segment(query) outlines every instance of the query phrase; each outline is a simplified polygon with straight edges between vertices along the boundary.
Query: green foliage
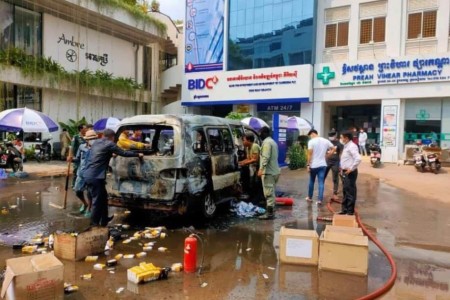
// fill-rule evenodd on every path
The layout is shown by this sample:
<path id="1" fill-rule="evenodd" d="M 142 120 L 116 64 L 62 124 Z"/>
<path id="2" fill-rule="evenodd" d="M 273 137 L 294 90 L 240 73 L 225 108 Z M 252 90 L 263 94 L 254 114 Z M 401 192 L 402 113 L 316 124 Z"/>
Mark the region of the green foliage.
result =
<path id="1" fill-rule="evenodd" d="M 242 113 L 234 112 L 229 112 L 225 118 L 236 120 L 241 120 L 247 117 L 251 117 L 252 115 L 248 113 Z"/>
<path id="2" fill-rule="evenodd" d="M 8 141 L 14 141 L 16 139 L 16 135 L 15 134 L 10 132 L 10 133 L 7 134 L 6 139 Z"/>
<path id="3" fill-rule="evenodd" d="M 66 129 L 72 138 L 75 134 L 78 134 L 78 126 L 81 125 L 87 125 L 87 122 L 84 116 L 81 120 L 76 121 L 72 119 L 69 119 L 68 123 L 59 122 L 61 129 Z"/>
<path id="4" fill-rule="evenodd" d="M 98 70 L 94 72 L 87 70 L 68 72 L 58 63 L 50 57 L 39 57 L 26 54 L 23 50 L 16 48 L 11 48 L 6 50 L 0 50 L 0 64 L 18 67 L 24 76 L 41 78 L 44 75 L 49 75 L 49 81 L 58 83 L 67 82 L 73 86 L 79 85 L 81 89 L 99 89 L 104 93 L 109 92 L 113 93 L 122 92 L 132 95 L 138 89 L 143 89 L 142 85 L 137 83 L 131 78 L 117 77 L 113 77 L 112 74 L 102 70 Z"/>
<path id="5" fill-rule="evenodd" d="M 288 165 L 289 169 L 294 170 L 301 168 L 305 168 L 306 167 L 307 159 L 306 149 L 297 144 L 295 144 L 290 147 L 289 147 L 287 155 L 289 159 L 289 163 Z"/>
<path id="6" fill-rule="evenodd" d="M 129 0 L 92 0 L 97 6 L 100 11 L 103 8 L 109 9 L 107 8 L 123 9 L 127 11 L 134 16 L 137 20 L 146 22 L 157 27 L 160 33 L 166 33 L 167 27 L 164 23 L 154 18 L 148 14 L 148 6 L 145 0 L 142 4 L 138 4 L 137 1 Z"/>
<path id="7" fill-rule="evenodd" d="M 151 10 L 154 12 L 159 12 L 160 10 L 160 5 L 159 1 L 155 0 L 152 0 L 151 5 Z"/>
<path id="8" fill-rule="evenodd" d="M 31 160 L 35 159 L 35 145 L 31 145 L 30 147 L 24 148 L 24 152 L 25 156 L 28 161 Z"/>

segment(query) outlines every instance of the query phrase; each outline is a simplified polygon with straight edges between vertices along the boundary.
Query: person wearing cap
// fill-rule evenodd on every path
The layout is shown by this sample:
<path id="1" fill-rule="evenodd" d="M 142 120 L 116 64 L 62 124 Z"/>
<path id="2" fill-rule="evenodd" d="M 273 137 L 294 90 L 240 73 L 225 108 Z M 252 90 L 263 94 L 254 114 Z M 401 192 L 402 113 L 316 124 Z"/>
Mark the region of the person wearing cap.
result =
<path id="1" fill-rule="evenodd" d="M 133 151 L 127 151 L 120 148 L 114 143 L 115 133 L 112 129 L 105 129 L 103 133 L 103 137 L 94 141 L 91 146 L 90 153 L 86 161 L 86 167 L 83 174 L 88 190 L 92 197 L 92 206 L 91 225 L 96 226 L 106 226 L 114 218 L 108 216 L 108 204 L 106 186 L 106 172 L 111 158 L 113 154 L 126 157 L 139 157 L 139 159 L 143 159 L 144 155 Z"/>
<path id="2" fill-rule="evenodd" d="M 85 132 L 84 139 L 85 143 L 81 144 L 78 149 L 76 157 L 72 160 L 75 162 L 78 162 L 79 166 L 77 172 L 77 176 L 74 187 L 74 190 L 77 197 L 82 203 L 82 205 L 79 210 L 86 217 L 90 218 L 91 216 L 92 198 L 89 192 L 87 192 L 87 201 L 84 194 L 87 189 L 83 174 L 85 170 L 87 157 L 89 156 L 92 141 L 98 138 L 97 133 L 92 129 Z"/>
<path id="3" fill-rule="evenodd" d="M 338 199 L 339 177 L 340 155 L 343 149 L 343 145 L 339 141 L 337 137 L 337 133 L 334 129 L 328 133 L 328 138 L 331 143 L 336 147 L 335 150 L 326 157 L 327 166 L 325 174 L 325 180 L 330 170 L 332 171 L 333 189 L 333 193 L 332 200 L 338 200 Z"/>
<path id="4" fill-rule="evenodd" d="M 71 162 L 72 161 L 74 156 L 77 154 L 79 146 L 85 142 L 83 138 L 84 135 L 86 131 L 86 126 L 84 125 L 78 125 L 77 130 L 78 128 L 78 134 L 75 134 L 72 138 L 69 154 L 67 158 L 67 162 Z M 78 162 L 74 162 L 73 165 L 73 173 L 72 188 L 74 187 L 78 171 L 78 166 L 79 166 Z"/>
<path id="5" fill-rule="evenodd" d="M 319 136 L 317 131 L 315 129 L 311 129 L 308 133 L 310 139 L 308 143 L 307 162 L 307 169 L 310 174 L 309 186 L 308 191 L 308 197 L 306 197 L 307 202 L 312 202 L 314 188 L 316 177 L 318 178 L 319 191 L 318 196 L 317 205 L 321 205 L 323 202 L 324 185 L 326 169 L 327 167 L 326 156 L 336 150 L 334 145 L 328 140 Z"/>

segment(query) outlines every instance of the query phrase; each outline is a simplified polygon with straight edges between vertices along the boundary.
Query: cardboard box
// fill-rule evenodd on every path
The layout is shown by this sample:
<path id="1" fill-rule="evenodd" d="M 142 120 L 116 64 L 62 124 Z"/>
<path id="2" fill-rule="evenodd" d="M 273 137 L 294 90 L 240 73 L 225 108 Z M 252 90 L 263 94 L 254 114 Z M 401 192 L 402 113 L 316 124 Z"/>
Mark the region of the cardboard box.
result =
<path id="1" fill-rule="evenodd" d="M 1 293 L 2 298 L 6 297 L 7 300 L 19 299 L 24 300 L 64 299 L 64 283 L 63 279 L 64 271 L 64 265 L 51 253 L 48 254 L 43 254 L 10 259 L 6 260 L 6 271 Z"/>
<path id="2" fill-rule="evenodd" d="M 309 265 L 318 265 L 318 236 L 316 230 L 303 230 L 286 228 L 283 226 L 280 231 L 280 250 L 279 254 L 281 262 L 286 263 Z"/>
<path id="3" fill-rule="evenodd" d="M 358 225 L 356 221 L 355 216 L 351 215 L 344 215 L 334 214 L 332 224 L 334 226 L 354 227 L 357 228 L 358 226 Z"/>
<path id="4" fill-rule="evenodd" d="M 328 232 L 337 232 L 351 234 L 362 236 L 364 235 L 362 229 L 360 228 L 350 227 L 340 226 L 326 225 L 325 231 Z"/>
<path id="5" fill-rule="evenodd" d="M 62 259 L 73 260 L 77 261 L 80 260 L 85 259 L 85 257 L 103 252 L 108 238 L 108 228 L 102 227 L 94 227 L 84 232 L 80 233 L 77 236 L 73 236 L 69 233 L 55 234 L 54 248 L 55 256 Z"/>
<path id="6" fill-rule="evenodd" d="M 368 238 L 365 236 L 361 236 L 338 232 L 329 232 L 323 231 L 320 240 L 319 269 L 354 274 L 361 275 L 367 275 L 368 267 Z"/>

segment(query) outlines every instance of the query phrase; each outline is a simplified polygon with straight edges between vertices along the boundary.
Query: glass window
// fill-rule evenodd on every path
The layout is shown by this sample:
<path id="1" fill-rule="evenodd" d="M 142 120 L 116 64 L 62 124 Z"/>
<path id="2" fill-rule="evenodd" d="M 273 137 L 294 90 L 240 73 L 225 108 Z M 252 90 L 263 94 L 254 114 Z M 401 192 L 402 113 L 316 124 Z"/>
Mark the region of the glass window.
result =
<path id="1" fill-rule="evenodd" d="M 25 107 L 39 111 L 43 110 L 42 109 L 41 94 L 41 90 L 37 88 L 21 86 L 17 86 L 17 108 L 20 108 Z"/>
<path id="2" fill-rule="evenodd" d="M 14 44 L 14 36 L 13 13 L 13 5 L 0 1 L 0 23 L 1 27 L 0 28 L 0 49 L 6 49 L 10 47 Z"/>
<path id="3" fill-rule="evenodd" d="M 436 37 L 436 30 L 437 10 L 432 10 L 434 11 L 429 11 L 412 13 L 408 15 L 408 39 L 414 39 L 432 37 Z"/>
<path id="4" fill-rule="evenodd" d="M 12 84 L 4 83 L 0 83 L 0 111 L 2 111 L 8 109 L 16 108 L 15 102 L 14 91 L 14 87 Z"/>
<path id="5" fill-rule="evenodd" d="M 33 55 L 41 55 L 42 42 L 41 35 L 41 14 L 25 9 L 15 6 L 15 46 L 23 50 L 28 54 Z"/>
<path id="6" fill-rule="evenodd" d="M 207 129 L 207 139 L 208 139 L 211 151 L 213 153 L 223 152 L 224 150 L 224 146 L 221 134 L 219 129 L 213 129 L 209 128 L 211 129 Z"/>
<path id="7" fill-rule="evenodd" d="M 244 69 L 296 65 L 300 62 L 307 64 L 312 64 L 312 55 L 314 31 L 314 1 L 310 0 L 253 0 L 249 1 L 235 0 L 229 0 L 232 8 L 237 6 L 241 9 L 240 2 L 246 2 L 243 17 L 239 10 L 230 9 L 229 15 L 230 23 L 229 30 L 228 70 L 240 70 Z M 342 42 L 348 39 L 348 25 L 347 33 L 343 27 L 340 35 L 335 34 L 335 38 Z M 251 25 L 244 28 L 235 25 L 241 17 L 245 19 L 244 24 Z"/>
<path id="8" fill-rule="evenodd" d="M 364 44 L 372 42 L 385 42 L 385 17 L 377 17 L 377 18 L 361 20 L 360 27 L 360 44 Z"/>

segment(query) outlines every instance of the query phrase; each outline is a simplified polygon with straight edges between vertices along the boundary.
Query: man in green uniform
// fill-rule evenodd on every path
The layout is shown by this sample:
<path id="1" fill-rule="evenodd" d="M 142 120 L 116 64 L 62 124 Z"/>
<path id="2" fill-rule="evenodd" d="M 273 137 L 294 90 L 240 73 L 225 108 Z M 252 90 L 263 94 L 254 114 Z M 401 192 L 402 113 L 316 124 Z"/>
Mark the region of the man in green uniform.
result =
<path id="1" fill-rule="evenodd" d="M 264 195 L 266 199 L 266 204 L 267 210 L 265 214 L 259 217 L 263 220 L 267 220 L 274 219 L 275 199 L 275 189 L 280 173 L 280 169 L 278 163 L 278 146 L 275 141 L 271 138 L 270 133 L 270 129 L 266 127 L 261 128 L 259 133 L 261 138 L 263 141 L 261 148 L 260 161 L 260 166 L 258 174 L 262 179 Z"/>
<path id="2" fill-rule="evenodd" d="M 78 134 L 74 135 L 72 139 L 69 155 L 67 158 L 67 161 L 72 161 L 73 157 L 75 157 L 81 144 L 85 143 L 83 137 L 86 131 L 86 126 L 84 125 L 79 125 L 78 128 Z M 79 164 L 78 162 L 74 162 L 73 165 L 73 176 L 72 187 L 74 187 L 77 175 L 78 168 Z"/>

